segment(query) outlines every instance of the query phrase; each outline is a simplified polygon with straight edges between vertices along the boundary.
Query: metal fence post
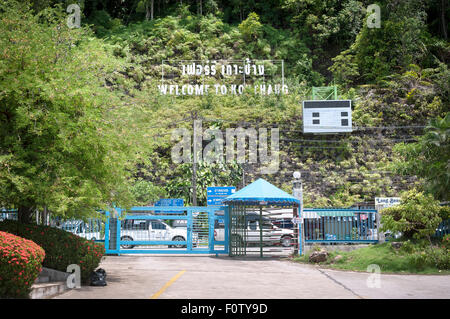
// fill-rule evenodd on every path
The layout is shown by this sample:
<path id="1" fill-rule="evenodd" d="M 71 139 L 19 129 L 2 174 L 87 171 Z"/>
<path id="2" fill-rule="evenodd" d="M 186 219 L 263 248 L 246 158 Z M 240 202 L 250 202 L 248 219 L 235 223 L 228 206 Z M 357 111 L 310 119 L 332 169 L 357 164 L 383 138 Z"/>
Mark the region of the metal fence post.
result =
<path id="1" fill-rule="evenodd" d="M 299 199 L 300 203 L 299 205 L 300 207 L 299 215 L 300 221 L 298 224 L 298 234 L 299 232 L 298 241 L 298 252 L 300 256 L 303 254 L 303 228 L 303 194 L 301 177 L 301 173 L 296 171 L 293 175 L 294 178 L 293 183 L 293 196 L 298 199 Z"/>
<path id="2" fill-rule="evenodd" d="M 119 253 L 120 249 L 120 244 L 121 236 L 120 234 L 121 222 L 120 218 L 122 213 L 122 209 L 120 208 L 115 208 L 117 212 L 117 217 L 116 224 L 117 222 L 116 231 L 116 249 Z"/>
<path id="3" fill-rule="evenodd" d="M 105 214 L 106 219 L 105 222 L 105 238 L 104 242 L 105 248 L 105 252 L 107 253 L 109 249 L 109 231 L 110 215 L 109 211 L 106 211 Z"/>
<path id="4" fill-rule="evenodd" d="M 260 206 L 259 226 L 260 230 L 260 257 L 263 257 L 263 227 L 262 210 L 262 206 Z"/>

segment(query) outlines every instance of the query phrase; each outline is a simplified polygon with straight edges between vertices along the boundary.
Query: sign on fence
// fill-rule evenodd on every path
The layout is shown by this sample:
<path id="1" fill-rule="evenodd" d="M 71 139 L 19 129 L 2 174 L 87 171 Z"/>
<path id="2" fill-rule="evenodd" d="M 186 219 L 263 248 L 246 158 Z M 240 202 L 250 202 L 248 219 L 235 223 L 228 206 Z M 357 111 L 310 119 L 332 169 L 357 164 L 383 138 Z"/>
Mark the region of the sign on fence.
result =
<path id="1" fill-rule="evenodd" d="M 184 200 L 181 198 L 169 198 L 165 199 L 161 199 L 157 201 L 154 205 L 155 206 L 166 206 L 183 207 L 184 205 Z M 166 211 L 163 213 L 176 213 L 179 211 Z M 161 211 L 155 211 L 155 213 L 161 213 Z"/>
<path id="2" fill-rule="evenodd" d="M 225 198 L 235 193 L 236 189 L 234 186 L 224 186 L 220 187 L 208 187 L 207 190 L 207 205 L 210 206 L 220 206 Z"/>
<path id="3" fill-rule="evenodd" d="M 381 209 L 394 206 L 400 204 L 401 198 L 399 197 L 384 197 L 380 198 L 376 197 L 375 200 L 375 205 L 377 209 Z"/>

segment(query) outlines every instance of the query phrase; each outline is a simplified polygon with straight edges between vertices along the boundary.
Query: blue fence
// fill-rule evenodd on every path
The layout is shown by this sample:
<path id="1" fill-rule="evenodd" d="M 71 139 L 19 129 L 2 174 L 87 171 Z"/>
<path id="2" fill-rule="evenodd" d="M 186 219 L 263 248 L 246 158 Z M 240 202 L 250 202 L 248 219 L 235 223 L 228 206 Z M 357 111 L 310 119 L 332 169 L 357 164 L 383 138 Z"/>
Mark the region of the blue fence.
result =
<path id="1" fill-rule="evenodd" d="M 97 242 L 104 242 L 105 236 L 105 222 L 98 218 L 89 218 L 87 221 L 71 219 L 57 222 L 52 219 L 51 226 L 70 232 L 80 237 Z"/>
<path id="2" fill-rule="evenodd" d="M 373 243 L 378 242 L 377 214 L 376 210 L 337 209 L 336 209 L 304 209 L 303 214 L 304 219 L 305 243 Z"/>
<path id="3" fill-rule="evenodd" d="M 102 219 L 98 218 L 90 218 L 85 221 L 81 220 L 73 219 L 66 219 L 64 220 L 58 217 L 48 218 L 48 222 L 46 225 L 67 231 L 72 233 L 80 237 L 90 240 L 98 242 L 104 242 L 105 228 L 105 223 Z M 17 210 L 13 209 L 7 210 L 3 208 L 0 212 L 0 222 L 4 220 L 18 220 Z M 39 221 L 39 218 L 36 220 Z"/>
<path id="4" fill-rule="evenodd" d="M 437 237 L 438 238 L 443 237 L 449 234 L 450 234 L 450 219 L 445 221 L 444 221 L 441 223 L 439 225 L 433 237 Z"/>
<path id="5" fill-rule="evenodd" d="M 107 221 L 105 227 L 105 248 L 107 254 L 223 254 L 227 254 L 229 249 L 228 240 L 228 206 L 192 207 L 155 206 L 153 207 L 132 207 L 128 212 L 116 207 L 117 214 L 106 212 Z M 175 220 L 180 222 L 175 226 Z"/>
<path id="6" fill-rule="evenodd" d="M 6 210 L 8 209 L 4 209 L 0 210 L 0 221 L 7 220 L 16 220 L 18 219 L 17 210 L 12 209 Z"/>
<path id="7" fill-rule="evenodd" d="M 229 252 L 228 227 L 228 206 L 190 207 L 160 207 L 134 207 L 127 212 L 117 209 L 121 218 L 112 218 L 110 212 L 105 212 L 106 222 L 101 219 L 91 219 L 87 221 L 75 220 L 67 220 L 63 221 L 57 218 L 50 219 L 50 225 L 73 233 L 81 237 L 99 242 L 105 242 L 106 253 L 117 254 L 144 253 L 162 253 L 173 254 L 192 253 L 225 254 Z M 378 242 L 377 214 L 375 210 L 347 209 L 303 209 L 305 243 L 374 243 Z M 450 234 L 450 220 L 446 220 L 439 225 L 434 236 L 438 238 Z M 0 220 L 17 220 L 17 210 L 0 209 Z"/>

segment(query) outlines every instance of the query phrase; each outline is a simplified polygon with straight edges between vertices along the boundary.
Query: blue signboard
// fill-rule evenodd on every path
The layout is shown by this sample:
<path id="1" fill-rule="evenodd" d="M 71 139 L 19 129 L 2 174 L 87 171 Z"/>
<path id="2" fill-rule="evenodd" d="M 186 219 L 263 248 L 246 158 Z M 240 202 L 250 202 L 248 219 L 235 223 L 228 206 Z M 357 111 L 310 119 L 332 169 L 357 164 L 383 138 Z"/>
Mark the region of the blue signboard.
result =
<path id="1" fill-rule="evenodd" d="M 222 197 L 218 198 L 208 198 L 207 201 L 207 205 L 210 206 L 221 206 L 223 201 L 226 197 Z"/>
<path id="2" fill-rule="evenodd" d="M 184 205 L 184 200 L 180 198 L 169 198 L 165 199 L 161 199 L 157 201 L 154 205 L 155 206 L 168 206 L 183 207 Z M 162 213 L 178 213 L 180 212 L 174 211 L 166 211 Z M 155 211 L 155 213 L 161 213 L 161 211 Z"/>
<path id="3" fill-rule="evenodd" d="M 224 186 L 220 187 L 208 187 L 207 190 L 207 205 L 210 206 L 218 206 L 222 205 L 222 201 L 227 197 L 235 193 L 236 188 L 233 186 Z"/>
<path id="4" fill-rule="evenodd" d="M 158 200 L 155 204 L 155 206 L 184 206 L 184 200 L 181 198 L 169 198 L 165 199 L 162 199 Z"/>

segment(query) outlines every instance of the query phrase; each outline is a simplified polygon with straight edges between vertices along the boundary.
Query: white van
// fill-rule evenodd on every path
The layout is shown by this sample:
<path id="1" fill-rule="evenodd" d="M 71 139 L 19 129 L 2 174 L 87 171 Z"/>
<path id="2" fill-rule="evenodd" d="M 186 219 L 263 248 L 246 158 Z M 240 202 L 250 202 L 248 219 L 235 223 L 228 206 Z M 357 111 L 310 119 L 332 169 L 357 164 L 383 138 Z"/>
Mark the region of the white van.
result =
<path id="1" fill-rule="evenodd" d="M 181 227 L 174 228 L 165 223 L 160 220 L 127 219 L 122 221 L 121 230 L 121 240 L 124 241 L 187 241 L 187 228 Z M 134 248 L 134 245 L 124 245 L 126 244 L 120 246 L 124 249 L 130 249 Z M 179 248 L 186 247 L 186 245 L 169 245 L 169 248 L 174 247 Z"/>

